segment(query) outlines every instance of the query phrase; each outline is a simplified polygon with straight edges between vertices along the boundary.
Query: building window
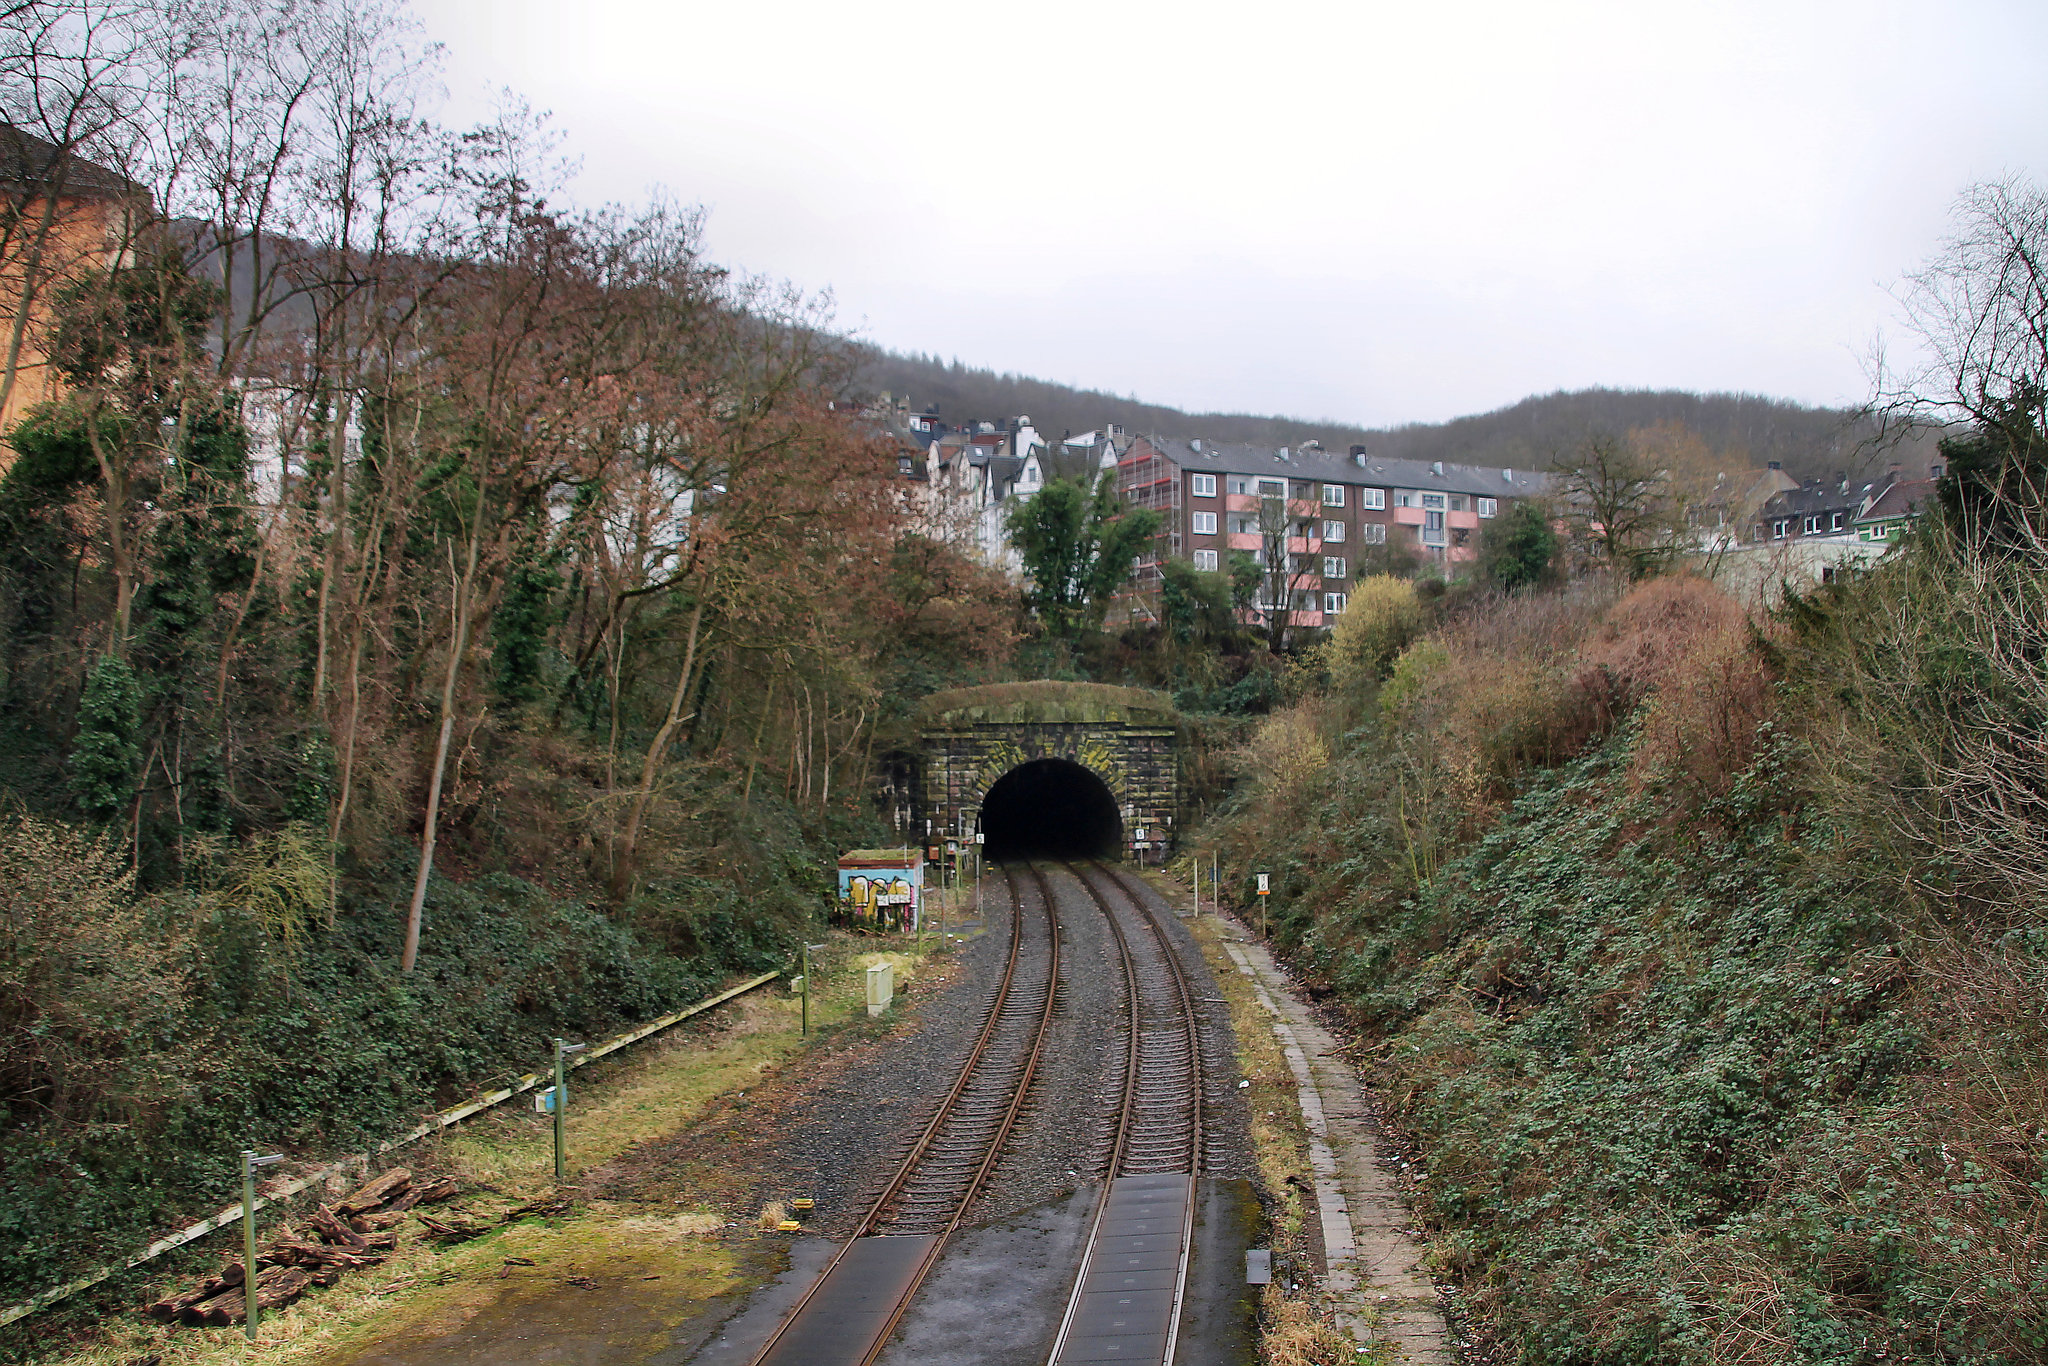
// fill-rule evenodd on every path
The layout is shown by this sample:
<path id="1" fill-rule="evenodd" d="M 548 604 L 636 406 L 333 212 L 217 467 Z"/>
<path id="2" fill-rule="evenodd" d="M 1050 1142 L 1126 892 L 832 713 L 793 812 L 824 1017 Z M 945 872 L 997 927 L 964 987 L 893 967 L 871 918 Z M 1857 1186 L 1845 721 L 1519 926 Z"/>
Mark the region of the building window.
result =
<path id="1" fill-rule="evenodd" d="M 1257 520 L 1254 516 L 1246 515 L 1238 515 L 1230 517 L 1230 533 L 1240 535 L 1251 534 L 1255 535 L 1259 533 L 1259 528 Z"/>
<path id="2" fill-rule="evenodd" d="M 1213 497 L 1216 493 L 1216 477 L 1211 474 L 1194 474 L 1192 478 L 1192 495 L 1200 497 Z"/>
<path id="3" fill-rule="evenodd" d="M 1211 535 L 1217 532 L 1218 521 L 1217 513 L 1196 511 L 1192 515 L 1192 529 L 1194 534 L 1201 535 Z"/>
<path id="4" fill-rule="evenodd" d="M 1427 510 L 1444 510 L 1446 506 L 1446 496 L 1441 494 L 1425 493 L 1421 495 L 1421 506 Z"/>
<path id="5" fill-rule="evenodd" d="M 1287 482 L 1283 479 L 1261 479 L 1257 481 L 1259 495 L 1264 498 L 1285 498 L 1287 489 Z"/>
<path id="6" fill-rule="evenodd" d="M 1386 523 L 1367 523 L 1362 526 L 1362 540 L 1368 544 L 1384 544 L 1386 540 Z"/>
<path id="7" fill-rule="evenodd" d="M 1322 500 L 1325 506 L 1336 507 L 1344 507 L 1346 503 L 1346 493 L 1344 485 L 1324 484 L 1322 488 Z"/>
<path id="8" fill-rule="evenodd" d="M 1248 477 L 1238 476 L 1230 476 L 1227 481 L 1227 490 L 1230 494 L 1243 495 L 1251 492 L 1251 482 Z"/>
<path id="9" fill-rule="evenodd" d="M 1772 538 L 1781 539 L 1787 536 L 1790 524 L 1788 520 L 1780 520 L 1773 523 Z"/>
<path id="10" fill-rule="evenodd" d="M 1378 488 L 1366 488 L 1362 490 L 1362 506 L 1367 509 L 1376 510 L 1384 509 L 1386 505 L 1386 491 Z"/>
<path id="11" fill-rule="evenodd" d="M 1196 550 L 1193 554 L 1193 564 L 1196 569 L 1202 571 L 1215 571 L 1218 566 L 1218 552 L 1214 550 Z"/>
<path id="12" fill-rule="evenodd" d="M 1465 511 L 1465 500 L 1463 495 L 1451 495 L 1449 499 L 1449 510 L 1457 512 L 1461 512 Z"/>
<path id="13" fill-rule="evenodd" d="M 1346 524 L 1340 520 L 1327 520 L 1322 523 L 1322 539 L 1327 542 L 1337 543 L 1345 541 L 1346 531 Z"/>
<path id="14" fill-rule="evenodd" d="M 1845 514 L 1842 512 L 1836 512 L 1832 514 L 1831 530 L 1836 531 L 1840 531 L 1844 528 Z"/>
<path id="15" fill-rule="evenodd" d="M 1476 500 L 1478 516 L 1483 519 L 1492 518 L 1498 516 L 1498 499 L 1481 497 Z"/>
<path id="16" fill-rule="evenodd" d="M 1327 592 L 1323 595 L 1324 603 L 1324 612 L 1331 614 L 1342 614 L 1347 606 L 1348 595 L 1340 592 Z"/>
<path id="17" fill-rule="evenodd" d="M 1417 495 L 1409 491 L 1398 491 L 1395 496 L 1395 507 L 1400 508 L 1411 508 L 1417 506 L 1416 499 Z"/>
<path id="18" fill-rule="evenodd" d="M 1346 577 L 1346 563 L 1344 557 L 1324 557 L 1322 575 L 1326 579 L 1342 579 Z"/>
<path id="19" fill-rule="evenodd" d="M 1445 529 L 1445 513 L 1437 510 L 1426 510 L 1424 523 L 1420 529 L 1420 539 L 1425 545 L 1440 546 L 1446 544 Z M 1442 495 L 1424 495 L 1425 499 L 1435 498 L 1441 503 Z"/>
<path id="20" fill-rule="evenodd" d="M 1802 534 L 1817 534 L 1821 529 L 1821 518 L 1817 515 L 1812 515 L 1805 518 L 1802 525 Z"/>

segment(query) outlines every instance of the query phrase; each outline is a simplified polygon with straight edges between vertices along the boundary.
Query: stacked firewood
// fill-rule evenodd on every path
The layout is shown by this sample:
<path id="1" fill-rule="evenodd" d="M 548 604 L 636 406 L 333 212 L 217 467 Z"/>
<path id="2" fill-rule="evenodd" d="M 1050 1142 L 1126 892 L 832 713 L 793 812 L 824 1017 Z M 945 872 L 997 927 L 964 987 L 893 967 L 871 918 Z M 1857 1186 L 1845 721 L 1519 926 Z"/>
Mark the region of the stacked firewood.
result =
<path id="1" fill-rule="evenodd" d="M 257 1306 L 266 1311 L 288 1304 L 310 1287 L 332 1285 L 351 1269 L 380 1263 L 397 1246 L 397 1227 L 416 1206 L 445 1200 L 456 1193 L 456 1181 L 446 1178 L 414 1184 L 411 1172 L 401 1168 L 389 1170 L 340 1201 L 318 1206 L 295 1233 L 287 1232 L 258 1254 L 255 1288 Z M 160 1322 L 225 1326 L 247 1318 L 248 1273 L 239 1259 L 196 1287 L 146 1305 L 144 1313 Z"/>

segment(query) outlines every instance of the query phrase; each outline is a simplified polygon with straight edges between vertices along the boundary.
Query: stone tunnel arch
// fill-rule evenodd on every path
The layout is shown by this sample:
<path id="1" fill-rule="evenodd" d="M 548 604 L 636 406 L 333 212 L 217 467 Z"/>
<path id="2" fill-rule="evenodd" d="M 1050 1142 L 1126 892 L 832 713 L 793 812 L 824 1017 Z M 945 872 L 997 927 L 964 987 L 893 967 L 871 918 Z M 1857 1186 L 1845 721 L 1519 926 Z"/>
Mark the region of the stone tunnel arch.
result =
<path id="1" fill-rule="evenodd" d="M 1081 763 L 1061 758 L 1039 758 L 1014 766 L 991 784 L 980 803 L 981 828 L 987 839 L 987 857 L 996 861 L 1033 856 L 1060 858 L 1119 858 L 1125 842 L 1119 803 L 1103 778 Z"/>
<path id="2" fill-rule="evenodd" d="M 933 837 L 998 833 L 985 823 L 993 804 L 1008 847 L 1042 849 L 1065 845 L 1069 852 L 1157 861 L 1169 843 L 1178 797 L 1178 760 L 1181 720 L 1166 695 L 1138 689 L 1056 681 L 1037 681 L 960 689 L 932 695 L 920 715 L 913 776 L 912 828 L 929 829 Z M 1017 793 L 1034 791 L 1063 803 L 1071 819 L 1053 831 L 1041 814 L 1033 837 L 1018 822 Z M 1031 770 L 1006 787 L 1011 774 Z"/>

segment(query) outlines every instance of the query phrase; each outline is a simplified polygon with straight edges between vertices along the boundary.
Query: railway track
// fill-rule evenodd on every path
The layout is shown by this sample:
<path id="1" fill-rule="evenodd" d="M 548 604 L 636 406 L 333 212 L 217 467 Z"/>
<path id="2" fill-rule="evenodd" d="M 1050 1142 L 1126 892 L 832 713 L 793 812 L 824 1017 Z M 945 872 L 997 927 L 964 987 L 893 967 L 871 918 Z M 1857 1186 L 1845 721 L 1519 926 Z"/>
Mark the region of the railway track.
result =
<path id="1" fill-rule="evenodd" d="M 872 1366 L 995 1164 L 1025 1102 L 1052 1020 L 1059 966 L 1060 931 L 1050 890 L 1036 867 L 1026 870 L 1038 893 L 1038 913 L 1030 916 L 1019 897 L 1016 870 L 1003 866 L 1013 912 L 1011 944 L 994 1001 L 959 1077 L 855 1231 L 753 1360 L 755 1366 Z"/>
<path id="2" fill-rule="evenodd" d="M 1195 1185 L 1204 1152 L 1202 1038 L 1194 997 L 1163 925 L 1118 873 L 1099 864 L 1073 870 L 1108 922 L 1121 959 L 1128 1013 L 1124 1082 L 1104 1187 L 1091 1220 L 1087 1247 L 1048 1359 L 1050 1366 L 1109 1360 L 1171 1364 L 1175 1357 L 1193 1236 Z M 1135 926 L 1128 930 L 1112 899 L 1128 907 Z"/>

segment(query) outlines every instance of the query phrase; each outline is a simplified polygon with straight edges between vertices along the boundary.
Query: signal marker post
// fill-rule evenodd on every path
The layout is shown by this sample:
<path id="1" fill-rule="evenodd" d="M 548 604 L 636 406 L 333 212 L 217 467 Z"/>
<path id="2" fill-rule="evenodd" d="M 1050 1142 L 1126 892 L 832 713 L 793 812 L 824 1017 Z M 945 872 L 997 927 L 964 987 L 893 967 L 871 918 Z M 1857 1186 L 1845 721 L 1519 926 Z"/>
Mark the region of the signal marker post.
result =
<path id="1" fill-rule="evenodd" d="M 258 1336 L 259 1313 L 256 1262 L 255 1204 L 255 1169 L 282 1162 L 282 1154 L 259 1155 L 252 1150 L 243 1150 L 242 1155 L 242 1201 L 244 1294 L 246 1336 L 253 1342 Z"/>
<path id="2" fill-rule="evenodd" d="M 1257 895 L 1259 899 L 1261 918 L 1261 931 L 1262 937 L 1268 937 L 1267 900 L 1269 893 L 1269 874 L 1260 872 L 1257 876 Z"/>
<path id="3" fill-rule="evenodd" d="M 810 988 L 811 984 L 810 955 L 813 950 L 826 948 L 825 944 L 812 945 L 807 942 L 802 945 L 801 1002 L 801 1019 L 800 1036 L 807 1037 L 808 1033 Z"/>
<path id="4" fill-rule="evenodd" d="M 586 1044 L 569 1044 L 557 1036 L 554 1040 L 554 1086 L 552 1095 L 555 1181 L 558 1187 L 565 1181 L 566 1147 L 566 1114 L 568 1099 L 566 1084 L 566 1059 L 585 1050 Z"/>

